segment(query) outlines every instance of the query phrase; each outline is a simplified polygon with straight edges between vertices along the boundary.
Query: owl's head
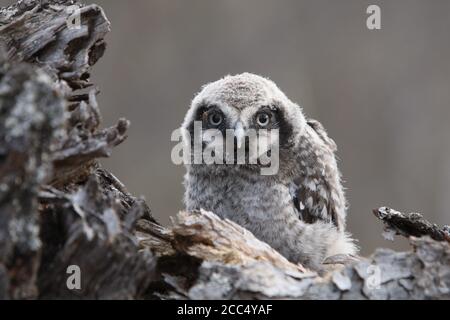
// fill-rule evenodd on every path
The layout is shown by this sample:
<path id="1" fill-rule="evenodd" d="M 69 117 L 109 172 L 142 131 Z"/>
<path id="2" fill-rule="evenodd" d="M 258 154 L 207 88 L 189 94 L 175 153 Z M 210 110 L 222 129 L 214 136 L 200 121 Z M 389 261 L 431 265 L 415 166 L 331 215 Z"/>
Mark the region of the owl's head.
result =
<path id="1" fill-rule="evenodd" d="M 274 142 L 273 135 L 269 138 L 269 132 L 277 132 L 277 137 L 280 152 L 292 148 L 299 140 L 307 123 L 300 107 L 288 99 L 284 93 L 271 80 L 249 73 L 244 73 L 239 75 L 225 77 L 215 82 L 205 85 L 193 100 L 182 127 L 186 132 L 190 133 L 189 138 L 185 138 L 185 142 L 193 144 L 197 142 L 202 144 L 204 148 L 212 148 L 220 144 L 225 144 L 224 140 L 219 137 L 211 139 L 204 134 L 210 129 L 220 132 L 224 138 L 227 132 L 234 132 L 235 148 L 241 148 L 244 144 L 247 149 L 255 137 L 250 132 L 258 132 L 258 139 L 266 140 L 269 145 Z M 200 124 L 204 133 L 201 137 L 195 137 L 194 132 L 195 124 Z"/>

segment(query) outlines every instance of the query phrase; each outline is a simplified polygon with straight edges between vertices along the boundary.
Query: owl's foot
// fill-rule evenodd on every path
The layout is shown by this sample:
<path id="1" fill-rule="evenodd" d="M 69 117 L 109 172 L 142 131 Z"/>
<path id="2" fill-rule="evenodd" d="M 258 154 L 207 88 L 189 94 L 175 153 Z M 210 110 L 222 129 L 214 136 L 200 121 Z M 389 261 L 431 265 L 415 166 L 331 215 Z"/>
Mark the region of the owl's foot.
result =
<path id="1" fill-rule="evenodd" d="M 358 256 L 347 254 L 339 254 L 327 257 L 326 257 L 322 263 L 323 264 L 325 265 L 340 264 L 346 265 L 355 262 L 360 261 L 360 259 Z"/>

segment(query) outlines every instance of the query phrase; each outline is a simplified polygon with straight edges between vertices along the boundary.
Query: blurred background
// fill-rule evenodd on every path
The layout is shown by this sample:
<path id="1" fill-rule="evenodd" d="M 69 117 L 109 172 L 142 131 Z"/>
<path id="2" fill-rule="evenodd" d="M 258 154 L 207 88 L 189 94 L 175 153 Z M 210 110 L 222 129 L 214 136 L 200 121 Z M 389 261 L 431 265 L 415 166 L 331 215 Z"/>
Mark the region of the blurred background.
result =
<path id="1" fill-rule="evenodd" d="M 107 38 L 108 47 L 105 55 L 94 68 L 93 80 L 101 90 L 99 101 L 106 125 L 111 125 L 120 117 L 125 117 L 132 122 L 128 140 L 114 151 L 113 157 L 102 162 L 136 195 L 144 195 L 157 219 L 165 225 L 182 206 L 184 168 L 173 165 L 170 156 L 174 144 L 170 140 L 171 131 L 179 127 L 191 100 L 203 84 L 216 80 L 227 74 L 251 72 L 269 77 L 294 101 L 301 105 L 307 115 L 321 121 L 338 145 L 340 162 L 350 203 L 348 228 L 359 240 L 364 254 L 368 254 L 376 247 L 406 248 L 405 240 L 397 238 L 395 244 L 384 240 L 381 235 L 382 225 L 372 216 L 371 209 L 385 205 L 401 210 L 423 212 L 426 218 L 439 224 L 450 224 L 450 27 L 450 0 L 406 0 L 389 1 L 331 0 L 298 1 L 234 0 L 211 1 L 203 0 L 148 0 L 116 1 L 96 0 L 104 9 L 112 24 L 112 31 Z M 366 26 L 366 9 L 371 3 L 381 6 L 381 30 L 368 30 Z"/>

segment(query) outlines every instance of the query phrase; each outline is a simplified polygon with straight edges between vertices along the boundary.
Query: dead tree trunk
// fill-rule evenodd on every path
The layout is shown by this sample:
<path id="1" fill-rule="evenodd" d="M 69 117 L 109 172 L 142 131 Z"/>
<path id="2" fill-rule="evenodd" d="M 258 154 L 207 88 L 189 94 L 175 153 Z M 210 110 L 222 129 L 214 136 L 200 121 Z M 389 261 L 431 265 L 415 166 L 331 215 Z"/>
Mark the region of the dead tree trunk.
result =
<path id="1" fill-rule="evenodd" d="M 78 5 L 81 25 L 77 27 L 68 23 L 76 10 L 67 10 L 71 1 L 22 1 L 0 11 L 0 42 L 3 48 L 0 76 L 0 177 L 1 184 L 0 205 L 0 298 L 134 298 L 144 292 L 151 279 L 155 262 L 149 250 L 141 250 L 133 233 L 134 223 L 141 217 L 153 221 L 144 202 L 131 196 L 114 176 L 101 168 L 95 158 L 110 156 L 112 148 L 125 140 L 129 121 L 121 119 L 114 127 L 100 129 L 101 116 L 96 101 L 96 92 L 89 80 L 90 67 L 103 55 L 105 47 L 104 37 L 109 30 L 109 23 L 100 7 L 94 5 L 86 6 Z M 82 271 L 82 290 L 67 290 L 67 267 L 76 264 Z"/>
<path id="2" fill-rule="evenodd" d="M 411 238 L 413 251 L 402 252 L 380 249 L 369 258 L 352 262 L 344 266 L 331 266 L 325 275 L 320 275 L 292 263 L 247 231 L 233 223 L 207 212 L 179 213 L 170 228 L 162 227 L 153 219 L 145 202 L 132 196 L 116 178 L 100 166 L 96 159 L 110 155 L 113 148 L 124 141 L 129 123 L 122 119 L 114 126 L 102 130 L 100 112 L 96 100 L 96 92 L 89 80 L 89 71 L 106 49 L 104 38 L 109 30 L 109 23 L 100 7 L 93 5 L 86 6 L 66 0 L 23 0 L 0 11 L 0 299 L 40 298 L 97 299 L 234 299 L 241 298 L 264 299 L 270 298 L 301 299 L 450 299 L 450 259 L 449 230 L 432 225 L 417 214 L 406 215 L 383 207 L 374 213 L 387 224 L 388 234 L 400 233 Z M 81 289 L 70 290 L 67 285 L 69 266 L 78 266 L 81 272 Z M 80 25 L 72 25 L 73 14 L 79 14 Z"/>

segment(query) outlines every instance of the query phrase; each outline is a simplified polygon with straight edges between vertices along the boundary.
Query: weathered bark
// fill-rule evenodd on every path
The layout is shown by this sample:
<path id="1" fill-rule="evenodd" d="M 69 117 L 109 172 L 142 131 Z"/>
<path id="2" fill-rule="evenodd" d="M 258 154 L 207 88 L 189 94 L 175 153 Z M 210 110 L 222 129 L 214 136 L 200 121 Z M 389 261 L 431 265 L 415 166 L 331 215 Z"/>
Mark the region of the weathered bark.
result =
<path id="1" fill-rule="evenodd" d="M 132 233 L 135 221 L 142 216 L 144 209 L 140 202 L 136 202 L 125 213 L 121 213 L 124 209 L 113 193 L 106 192 L 102 186 L 98 176 L 93 174 L 89 177 L 88 181 L 74 192 L 69 194 L 50 188 L 41 191 L 40 198 L 42 209 L 41 237 L 43 244 L 42 257 L 38 277 L 39 298 L 72 298 L 131 299 L 136 297 L 145 290 L 152 277 L 152 271 L 154 267 L 154 260 L 149 250 L 138 250 L 138 242 Z M 67 289 L 66 282 L 67 277 L 66 268 L 70 265 L 77 265 L 82 271 L 81 291 L 72 291 Z"/>
<path id="2" fill-rule="evenodd" d="M 20 1 L 16 5 L 0 10 L 0 43 L 2 47 L 2 69 L 0 75 L 0 182 L 2 186 L 0 193 L 0 298 L 136 298 L 151 280 L 154 260 L 148 250 L 140 250 L 132 231 L 138 218 L 154 221 L 145 202 L 130 195 L 122 184 L 111 174 L 101 168 L 96 159 L 110 155 L 112 148 L 125 140 L 129 121 L 121 119 L 114 127 L 100 129 L 101 118 L 96 99 L 96 89 L 85 90 L 93 85 L 89 81 L 90 67 L 102 56 L 105 46 L 104 37 L 109 30 L 109 23 L 100 7 L 94 5 L 86 6 L 76 5 L 81 16 L 79 29 L 67 24 L 74 8 L 67 10 L 72 1 Z M 68 290 L 66 269 L 71 265 L 78 265 L 82 271 L 82 290 Z"/>
<path id="3" fill-rule="evenodd" d="M 384 222 L 385 226 L 385 237 L 391 240 L 393 239 L 393 235 L 398 234 L 406 236 L 414 236 L 419 237 L 424 236 L 428 236 L 437 241 L 446 241 L 450 242 L 450 226 L 445 226 L 441 228 L 436 225 L 431 223 L 424 219 L 423 215 L 419 213 L 412 213 L 406 214 L 387 207 L 381 207 L 381 208 L 373 210 L 375 216 Z"/>
<path id="4" fill-rule="evenodd" d="M 208 299 L 269 299 L 450 299 L 450 251 L 448 227 L 438 228 L 416 214 L 403 214 L 387 208 L 380 208 L 374 212 L 386 225 L 388 235 L 399 234 L 410 237 L 413 250 L 406 252 L 379 249 L 370 258 L 325 266 L 326 273 L 320 275 L 288 261 L 273 249 L 236 224 L 208 212 L 179 213 L 167 229 L 153 219 L 145 202 L 132 196 L 112 174 L 102 168 L 96 159 L 110 155 L 113 148 L 125 140 L 129 122 L 123 119 L 110 128 L 102 129 L 100 111 L 96 101 L 97 89 L 90 89 L 89 71 L 105 50 L 104 38 L 109 29 L 109 23 L 99 6 L 75 4 L 81 13 L 80 28 L 73 28 L 67 22 L 73 12 L 66 9 L 73 3 L 67 0 L 28 0 L 0 10 L 0 110 L 0 298 L 131 299 L 153 298 Z M 81 267 L 82 290 L 68 290 L 66 269 L 72 265 Z"/>
<path id="5" fill-rule="evenodd" d="M 49 174 L 50 166 L 48 162 L 57 134 L 62 128 L 64 120 L 64 99 L 56 93 L 54 85 L 50 77 L 40 70 L 21 64 L 12 67 L 3 63 L 0 73 L 0 274 L 9 273 L 9 277 L 1 277 L 5 282 L 1 285 L 0 297 L 27 298 L 36 296 L 37 292 L 35 285 L 36 271 L 39 265 L 41 242 L 39 236 L 39 223 L 37 195 L 40 186 Z"/>
<path id="6" fill-rule="evenodd" d="M 438 241 L 428 238 L 410 238 L 413 250 L 409 252 L 397 252 L 387 249 L 379 249 L 370 257 L 341 266 L 337 265 L 321 276 L 289 262 L 272 249 L 258 240 L 249 232 L 230 221 L 225 221 L 208 212 L 189 213 L 181 212 L 174 221 L 173 228 L 155 233 L 139 233 L 142 247 L 151 247 L 159 257 L 157 271 L 160 275 L 160 284 L 156 287 L 165 289 L 158 294 L 168 298 L 209 299 L 445 299 L 450 299 L 450 247 L 447 241 Z M 154 229 L 150 223 L 141 221 L 139 230 Z M 184 270 L 174 269 L 171 264 L 184 265 Z M 169 247 L 160 244 L 171 243 Z"/>

